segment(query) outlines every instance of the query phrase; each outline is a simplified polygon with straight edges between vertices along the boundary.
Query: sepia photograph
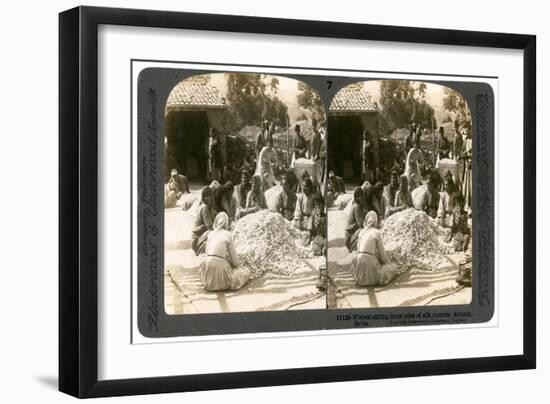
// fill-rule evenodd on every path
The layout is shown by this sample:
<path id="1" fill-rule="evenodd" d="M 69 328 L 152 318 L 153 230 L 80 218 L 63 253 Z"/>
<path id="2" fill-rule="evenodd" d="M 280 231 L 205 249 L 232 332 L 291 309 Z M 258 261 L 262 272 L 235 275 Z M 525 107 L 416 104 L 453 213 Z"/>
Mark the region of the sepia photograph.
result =
<path id="1" fill-rule="evenodd" d="M 164 307 L 169 315 L 240 312 L 326 309 L 326 215 L 324 189 L 326 177 L 326 115 L 319 94 L 309 85 L 299 80 L 268 74 L 230 72 L 193 75 L 182 80 L 171 90 L 165 106 L 164 165 Z"/>
<path id="2" fill-rule="evenodd" d="M 328 309 L 395 307 L 470 304 L 472 296 L 472 116 L 464 95 L 449 87 L 428 82 L 401 80 L 374 80 L 353 83 L 341 89 L 332 100 L 328 113 L 327 134 L 328 150 L 326 196 L 328 212 Z"/>

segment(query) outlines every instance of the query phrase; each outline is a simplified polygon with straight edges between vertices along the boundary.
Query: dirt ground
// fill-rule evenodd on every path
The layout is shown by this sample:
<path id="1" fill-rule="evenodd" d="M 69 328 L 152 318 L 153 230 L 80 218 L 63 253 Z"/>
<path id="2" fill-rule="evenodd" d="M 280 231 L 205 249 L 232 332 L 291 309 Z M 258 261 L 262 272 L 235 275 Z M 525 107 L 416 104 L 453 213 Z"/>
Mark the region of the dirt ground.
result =
<path id="1" fill-rule="evenodd" d="M 361 287 L 356 285 L 351 275 L 351 262 L 352 258 L 345 246 L 344 230 L 347 217 L 343 211 L 336 209 L 330 209 L 328 215 L 328 272 L 329 280 L 327 301 L 329 308 L 362 308 L 434 305 L 465 304 L 471 303 L 471 287 L 463 287 L 456 284 L 455 279 L 458 272 L 458 264 L 464 257 L 464 253 L 457 253 L 447 256 L 447 263 L 430 271 L 413 268 L 401 274 L 387 285 L 378 287 Z"/>
<path id="2" fill-rule="evenodd" d="M 307 265 L 297 271 L 291 276 L 284 276 L 267 273 L 244 286 L 241 290 L 224 292 L 208 292 L 202 286 L 198 274 L 202 257 L 196 257 L 191 247 L 191 229 L 195 220 L 190 212 L 182 210 L 181 206 L 165 210 L 165 309 L 168 314 L 183 314 L 229 312 L 322 309 L 326 309 L 326 294 L 318 290 L 315 286 L 319 276 L 319 267 L 324 261 L 323 256 L 305 260 Z M 200 187 L 191 186 L 191 193 L 198 198 L 200 194 Z"/>

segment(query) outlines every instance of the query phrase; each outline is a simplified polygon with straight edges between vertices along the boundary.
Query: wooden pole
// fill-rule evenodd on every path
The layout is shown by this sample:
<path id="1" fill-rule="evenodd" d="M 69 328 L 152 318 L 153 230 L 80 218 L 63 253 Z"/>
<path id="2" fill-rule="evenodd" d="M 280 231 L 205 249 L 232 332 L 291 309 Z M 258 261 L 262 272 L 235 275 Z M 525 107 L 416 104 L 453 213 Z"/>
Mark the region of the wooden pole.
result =
<path id="1" fill-rule="evenodd" d="M 289 118 L 287 114 L 286 119 L 287 137 L 287 151 L 286 155 L 287 161 L 287 168 L 290 164 L 289 153 L 290 148 L 289 139 Z"/>
<path id="2" fill-rule="evenodd" d="M 432 141 L 433 155 L 433 164 L 435 168 L 435 166 L 437 159 L 437 155 L 435 137 L 434 126 L 434 122 L 433 118 L 429 121 L 431 121 Z"/>

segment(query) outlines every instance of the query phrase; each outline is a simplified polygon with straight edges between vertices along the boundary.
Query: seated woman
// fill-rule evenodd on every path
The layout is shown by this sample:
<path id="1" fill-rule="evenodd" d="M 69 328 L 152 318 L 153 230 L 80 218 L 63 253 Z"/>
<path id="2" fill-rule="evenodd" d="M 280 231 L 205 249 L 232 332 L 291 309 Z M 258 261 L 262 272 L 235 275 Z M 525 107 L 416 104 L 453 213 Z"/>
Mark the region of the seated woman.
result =
<path id="1" fill-rule="evenodd" d="M 360 231 L 358 239 L 358 253 L 353 257 L 351 265 L 352 273 L 355 283 L 360 286 L 365 286 L 384 285 L 388 283 L 395 277 L 397 270 L 395 265 L 387 263 L 387 258 L 383 243 L 381 231 L 376 227 L 378 219 L 375 211 L 369 211 L 365 217 L 364 228 Z"/>
<path id="2" fill-rule="evenodd" d="M 386 213 L 386 218 L 397 212 L 413 207 L 412 198 L 408 188 L 408 179 L 406 175 L 402 175 L 400 178 L 399 190 L 396 192 L 395 199 L 393 207 L 387 208 Z"/>
<path id="3" fill-rule="evenodd" d="M 216 212 L 222 212 L 222 211 L 227 213 L 231 221 L 235 220 L 236 213 L 238 204 L 236 197 L 234 195 L 234 186 L 231 181 L 227 181 L 225 184 L 219 187 L 213 191 L 214 205 Z"/>
<path id="4" fill-rule="evenodd" d="M 176 206 L 177 202 L 183 194 L 189 193 L 189 185 L 187 177 L 177 173 L 179 172 L 176 169 L 172 169 L 170 178 L 167 184 L 165 184 L 165 208 L 171 208 Z"/>
<path id="5" fill-rule="evenodd" d="M 359 233 L 362 228 L 365 216 L 364 207 L 364 193 L 362 188 L 360 187 L 354 189 L 352 210 L 349 213 L 345 230 L 345 244 L 349 252 L 351 252 L 357 248 L 357 241 Z"/>
<path id="6" fill-rule="evenodd" d="M 326 248 L 326 218 L 324 204 L 324 199 L 321 193 L 317 192 L 313 197 L 312 211 L 307 228 L 308 232 L 308 240 L 315 256 L 320 256 L 325 254 Z"/>
<path id="7" fill-rule="evenodd" d="M 314 186 L 311 178 L 307 177 L 303 183 L 302 190 L 303 192 L 297 195 L 296 203 L 293 220 L 293 224 L 297 229 L 302 230 L 306 230 L 308 222 L 312 212 L 313 196 L 314 190 Z"/>
<path id="8" fill-rule="evenodd" d="M 413 203 L 413 207 L 418 210 L 423 211 L 433 218 L 436 218 L 439 205 L 440 196 L 437 187 L 438 181 L 437 176 L 432 173 L 429 177 L 427 183 L 416 188 L 411 193 Z"/>
<path id="9" fill-rule="evenodd" d="M 462 194 L 458 193 L 455 198 L 455 204 L 451 218 L 451 232 L 449 236 L 452 240 L 455 251 L 468 251 L 471 233 L 468 224 L 468 213 L 464 209 L 464 199 Z"/>
<path id="10" fill-rule="evenodd" d="M 381 222 L 385 218 L 386 212 L 386 202 L 383 196 L 383 182 L 377 182 L 374 186 L 369 189 L 365 195 L 364 202 L 366 211 L 375 211 Z"/>
<path id="11" fill-rule="evenodd" d="M 209 234 L 206 244 L 206 259 L 201 263 L 199 274 L 202 283 L 206 290 L 211 291 L 237 290 L 243 287 L 249 279 L 251 275 L 250 271 L 245 268 L 238 268 L 239 264 L 234 244 L 233 234 L 228 230 L 229 222 L 229 216 L 224 212 L 219 212 L 214 220 L 213 229 Z"/>
<path id="12" fill-rule="evenodd" d="M 213 199 L 213 190 L 209 187 L 205 187 L 202 191 L 201 196 L 201 200 L 192 230 L 191 244 L 193 250 L 197 256 L 204 252 L 207 236 L 208 238 L 208 233 L 212 228 L 215 215 Z"/>
<path id="13" fill-rule="evenodd" d="M 437 215 L 437 221 L 440 226 L 451 227 L 453 223 L 453 214 L 457 196 L 461 193 L 455 189 L 455 185 L 453 180 L 450 176 L 445 178 L 444 185 L 444 190 L 440 194 L 439 205 Z"/>
<path id="14" fill-rule="evenodd" d="M 277 196 L 273 210 L 274 211 L 281 214 L 286 220 L 291 221 L 293 218 L 294 213 L 297 199 L 296 194 L 293 190 L 292 182 L 288 178 L 286 175 L 281 182 L 282 189 Z"/>
<path id="15" fill-rule="evenodd" d="M 263 209 L 267 209 L 267 205 L 265 195 L 262 189 L 262 181 L 260 175 L 254 175 L 252 178 L 252 187 L 247 196 L 246 205 L 245 210 L 246 214 L 253 213 Z"/>

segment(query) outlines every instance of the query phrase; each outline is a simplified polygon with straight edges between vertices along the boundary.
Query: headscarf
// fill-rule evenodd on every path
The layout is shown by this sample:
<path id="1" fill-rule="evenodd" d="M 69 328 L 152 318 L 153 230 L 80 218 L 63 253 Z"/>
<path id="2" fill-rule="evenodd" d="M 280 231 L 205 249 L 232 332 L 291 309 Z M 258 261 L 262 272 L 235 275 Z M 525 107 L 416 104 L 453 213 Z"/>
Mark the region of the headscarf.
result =
<path id="1" fill-rule="evenodd" d="M 221 229 L 227 230 L 229 225 L 229 218 L 226 212 L 219 212 L 216 216 L 214 221 L 213 228 L 215 230 L 223 230 Z"/>
<path id="2" fill-rule="evenodd" d="M 201 204 L 206 204 L 205 199 L 208 193 L 211 197 L 213 196 L 212 189 L 208 186 L 204 188 L 203 189 L 201 193 Z"/>
<path id="3" fill-rule="evenodd" d="M 219 182 L 217 180 L 213 180 L 209 186 L 209 188 L 213 191 L 221 186 Z"/>
<path id="4" fill-rule="evenodd" d="M 361 187 L 363 191 L 364 194 L 366 194 L 372 186 L 372 184 L 368 181 L 364 181 Z"/>
<path id="5" fill-rule="evenodd" d="M 364 227 L 365 229 L 373 227 L 376 227 L 378 219 L 378 216 L 376 212 L 371 210 L 366 215 L 364 221 Z"/>

